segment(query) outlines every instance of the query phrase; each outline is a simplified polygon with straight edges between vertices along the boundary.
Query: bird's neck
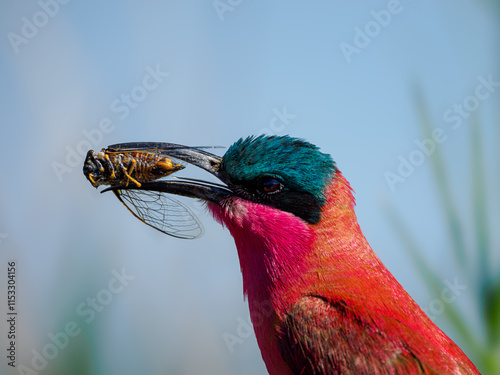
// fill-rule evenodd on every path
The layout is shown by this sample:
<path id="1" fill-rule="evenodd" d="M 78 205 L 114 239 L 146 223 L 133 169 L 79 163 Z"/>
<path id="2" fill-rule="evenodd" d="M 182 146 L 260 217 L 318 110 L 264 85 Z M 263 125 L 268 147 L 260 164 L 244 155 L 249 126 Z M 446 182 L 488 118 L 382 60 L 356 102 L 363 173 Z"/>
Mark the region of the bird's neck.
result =
<path id="1" fill-rule="evenodd" d="M 237 247 L 243 279 L 244 292 L 248 297 L 250 305 L 254 303 L 267 304 L 270 300 L 275 305 L 294 300 L 294 293 L 301 294 L 304 290 L 298 290 L 297 285 L 301 285 L 300 289 L 321 287 L 321 280 L 327 278 L 331 281 L 337 278 L 342 279 L 355 276 L 363 277 L 363 263 L 380 270 L 385 269 L 368 245 L 358 225 L 354 212 L 354 200 L 350 186 L 338 170 L 325 190 L 326 200 L 319 223 L 312 225 L 289 213 L 267 206 L 236 198 L 221 207 L 213 204 L 209 206 L 215 218 L 229 229 L 235 241 Z M 281 306 L 273 306 L 279 310 Z"/>

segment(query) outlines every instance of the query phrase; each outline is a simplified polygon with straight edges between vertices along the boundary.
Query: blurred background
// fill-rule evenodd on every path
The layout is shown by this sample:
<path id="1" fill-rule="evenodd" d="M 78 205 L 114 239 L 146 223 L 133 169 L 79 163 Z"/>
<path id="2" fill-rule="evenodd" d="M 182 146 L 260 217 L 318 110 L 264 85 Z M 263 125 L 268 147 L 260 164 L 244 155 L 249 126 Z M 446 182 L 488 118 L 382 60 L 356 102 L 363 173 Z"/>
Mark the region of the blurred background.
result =
<path id="1" fill-rule="evenodd" d="M 398 0 L 356 3 L 341 1 L 284 1 L 262 2 L 246 0 L 194 1 L 94 1 L 33 0 L 0 4 L 0 103 L 2 116 L 0 140 L 0 343 L 0 374 L 267 374 L 249 320 L 234 243 L 228 232 L 213 221 L 198 202 L 189 203 L 205 226 L 205 235 L 196 241 L 170 238 L 137 221 L 111 194 L 100 195 L 81 174 L 85 151 L 127 141 L 160 141 L 194 145 L 230 145 L 238 138 L 261 133 L 302 137 L 330 153 L 356 192 L 358 219 L 368 241 L 392 273 L 439 326 L 458 343 L 484 374 L 500 374 L 500 271 L 500 182 L 499 121 L 500 77 L 499 61 L 500 1 L 459 0 L 451 2 Z M 16 370 L 10 367 L 4 350 L 8 345 L 7 286 L 9 261 L 16 262 Z"/>

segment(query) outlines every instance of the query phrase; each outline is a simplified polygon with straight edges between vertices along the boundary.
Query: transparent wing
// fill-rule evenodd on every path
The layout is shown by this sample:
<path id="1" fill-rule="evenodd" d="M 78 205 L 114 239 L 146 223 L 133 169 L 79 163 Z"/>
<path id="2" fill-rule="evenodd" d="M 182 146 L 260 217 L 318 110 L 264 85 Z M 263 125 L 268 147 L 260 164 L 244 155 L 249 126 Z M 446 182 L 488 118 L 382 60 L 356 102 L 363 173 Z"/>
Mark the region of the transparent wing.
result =
<path id="1" fill-rule="evenodd" d="M 118 189 L 113 191 L 117 197 L 127 208 L 132 214 L 144 223 L 168 235 L 179 238 L 188 239 L 192 239 L 197 238 L 203 235 L 204 231 L 202 224 L 193 212 L 184 204 L 176 200 L 166 193 L 146 190 L 126 189 L 122 190 Z"/>

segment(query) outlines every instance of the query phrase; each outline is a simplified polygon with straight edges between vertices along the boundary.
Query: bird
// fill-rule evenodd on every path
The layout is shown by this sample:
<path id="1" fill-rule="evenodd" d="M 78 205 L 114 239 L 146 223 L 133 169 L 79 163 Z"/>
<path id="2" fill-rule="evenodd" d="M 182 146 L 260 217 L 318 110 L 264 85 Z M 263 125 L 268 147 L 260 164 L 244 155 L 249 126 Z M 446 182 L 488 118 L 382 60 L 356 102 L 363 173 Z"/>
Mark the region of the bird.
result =
<path id="1" fill-rule="evenodd" d="M 316 146 L 302 139 L 289 136 L 259 135 L 239 139 L 220 157 L 199 149 L 184 146 L 168 154 L 204 169 L 218 178 L 222 183 L 188 179 L 146 183 L 139 188 L 203 199 L 215 219 L 230 231 L 237 249 L 243 281 L 243 292 L 248 301 L 250 315 L 263 360 L 270 375 L 387 374 L 480 374 L 475 366 L 458 346 L 441 330 L 430 319 L 383 264 L 365 238 L 356 217 L 353 190 L 329 154 L 324 153 Z"/>

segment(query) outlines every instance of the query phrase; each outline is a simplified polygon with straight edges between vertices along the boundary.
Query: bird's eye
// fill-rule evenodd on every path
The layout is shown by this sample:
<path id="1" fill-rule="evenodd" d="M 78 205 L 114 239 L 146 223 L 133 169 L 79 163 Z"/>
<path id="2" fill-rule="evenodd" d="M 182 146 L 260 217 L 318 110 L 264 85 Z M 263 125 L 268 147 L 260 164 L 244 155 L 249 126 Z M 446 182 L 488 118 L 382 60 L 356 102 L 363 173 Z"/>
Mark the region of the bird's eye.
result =
<path id="1" fill-rule="evenodd" d="M 266 177 L 268 178 L 264 178 L 261 182 L 261 187 L 264 192 L 269 194 L 272 193 L 276 193 L 282 190 L 283 186 L 279 180 L 273 177 Z"/>

